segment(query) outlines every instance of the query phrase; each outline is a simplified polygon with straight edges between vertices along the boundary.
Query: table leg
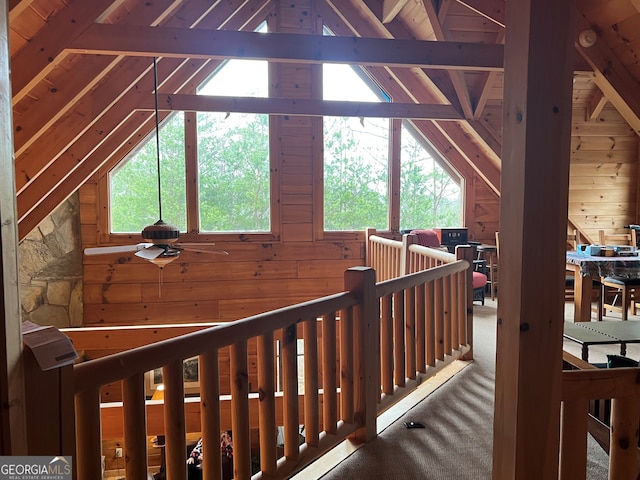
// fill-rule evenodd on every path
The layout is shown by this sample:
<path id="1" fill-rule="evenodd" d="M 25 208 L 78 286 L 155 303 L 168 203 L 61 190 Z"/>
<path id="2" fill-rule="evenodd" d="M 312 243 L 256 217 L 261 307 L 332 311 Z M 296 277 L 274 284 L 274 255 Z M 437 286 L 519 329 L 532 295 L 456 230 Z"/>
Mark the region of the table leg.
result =
<path id="1" fill-rule="evenodd" d="M 591 303 L 593 283 L 591 276 L 582 276 L 579 271 L 579 267 L 575 266 L 574 295 L 574 322 L 586 322 L 591 320 Z"/>
<path id="2" fill-rule="evenodd" d="M 587 344 L 583 344 L 582 347 L 582 354 L 581 356 L 583 361 L 588 361 L 588 346 Z"/>

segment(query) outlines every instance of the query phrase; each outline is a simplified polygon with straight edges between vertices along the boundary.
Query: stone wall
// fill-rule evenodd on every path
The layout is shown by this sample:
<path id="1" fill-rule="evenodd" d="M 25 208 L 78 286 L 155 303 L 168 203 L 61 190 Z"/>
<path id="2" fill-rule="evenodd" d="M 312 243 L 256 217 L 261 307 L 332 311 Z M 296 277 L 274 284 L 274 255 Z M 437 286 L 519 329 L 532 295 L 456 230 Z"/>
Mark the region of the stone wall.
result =
<path id="1" fill-rule="evenodd" d="M 53 214 L 48 217 L 20 243 L 18 260 L 22 318 L 41 325 L 51 325 L 61 328 L 83 326 L 82 251 L 80 241 L 79 198 L 76 193 L 61 205 Z"/>

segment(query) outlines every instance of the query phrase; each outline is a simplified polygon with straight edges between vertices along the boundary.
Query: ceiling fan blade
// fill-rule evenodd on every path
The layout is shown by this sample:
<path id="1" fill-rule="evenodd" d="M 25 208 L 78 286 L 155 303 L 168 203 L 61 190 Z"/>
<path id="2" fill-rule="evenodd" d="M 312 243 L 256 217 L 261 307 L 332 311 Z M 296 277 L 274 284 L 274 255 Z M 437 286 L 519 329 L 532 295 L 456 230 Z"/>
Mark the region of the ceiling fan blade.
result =
<path id="1" fill-rule="evenodd" d="M 229 255 L 229 252 L 219 249 L 209 249 L 206 247 L 213 244 L 207 244 L 206 246 L 195 244 L 174 244 L 173 246 L 182 250 L 208 254 L 214 254 Z"/>
<path id="2" fill-rule="evenodd" d="M 139 251 L 152 245 L 154 245 L 150 243 L 138 243 L 140 244 L 126 245 L 117 246 L 95 247 L 89 247 L 84 250 L 85 255 L 97 255 L 117 253 L 123 253 Z"/>
<path id="3" fill-rule="evenodd" d="M 165 252 L 165 249 L 160 247 L 155 246 L 152 245 L 139 251 L 135 255 L 141 258 L 148 260 L 152 260 L 156 258 Z"/>

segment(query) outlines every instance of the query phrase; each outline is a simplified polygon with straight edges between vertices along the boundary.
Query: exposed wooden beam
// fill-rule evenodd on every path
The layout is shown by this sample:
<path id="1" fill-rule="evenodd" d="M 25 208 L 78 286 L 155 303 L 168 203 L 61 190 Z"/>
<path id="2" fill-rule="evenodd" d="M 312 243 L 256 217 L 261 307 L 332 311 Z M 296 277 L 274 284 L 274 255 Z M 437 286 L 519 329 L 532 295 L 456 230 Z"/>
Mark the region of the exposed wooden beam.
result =
<path id="1" fill-rule="evenodd" d="M 21 311 L 19 289 L 17 224 L 15 183 L 13 169 L 12 115 L 10 77 L 9 34 L 7 2 L 0 4 L 0 194 L 0 455 L 27 455 L 27 429 L 24 360 L 22 349 Z"/>
<path id="2" fill-rule="evenodd" d="M 402 8 L 407 2 L 407 0 L 383 0 L 382 13 L 382 23 L 389 23 L 395 18 Z"/>
<path id="3" fill-rule="evenodd" d="M 604 95 L 601 90 L 596 88 L 594 93 L 590 101 L 586 121 L 595 121 L 602 111 L 608 100 Z"/>
<path id="4" fill-rule="evenodd" d="M 567 26 L 573 23 L 574 3 L 554 0 L 509 0 L 506 35 L 503 116 L 502 196 L 500 204 L 500 282 L 497 330 L 494 436 L 493 449 L 493 479 L 533 480 L 558 478 L 559 429 L 562 385 L 562 342 L 564 303 L 565 251 L 568 203 L 572 97 L 573 33 Z"/>
<path id="5" fill-rule="evenodd" d="M 633 129 L 640 136 L 640 98 L 637 94 L 640 85 L 610 48 L 599 38 L 593 46 L 585 48 L 576 40 L 575 47 L 583 58 L 587 61 L 595 73 L 594 82 L 606 97 Z M 580 32 L 591 28 L 589 21 L 581 13 L 577 11 L 575 25 L 575 38 L 577 39 Z"/>
<path id="6" fill-rule="evenodd" d="M 474 114 L 473 118 L 476 120 L 480 119 L 485 106 L 489 96 L 490 92 L 494 85 L 498 76 L 498 72 L 489 72 L 483 75 L 486 76 L 483 87 L 475 106 L 474 110 Z M 503 43 L 504 41 L 505 30 L 503 28 L 498 36 L 496 43 Z"/>
<path id="7" fill-rule="evenodd" d="M 332 101 L 296 99 L 210 96 L 204 95 L 159 95 L 159 110 L 210 112 L 235 112 L 286 115 L 326 116 L 372 117 L 381 118 L 402 118 L 444 120 L 458 120 L 463 119 L 458 111 L 450 105 L 432 104 L 403 103 Z M 151 94 L 140 105 L 140 109 L 154 110 L 154 99 Z"/>
<path id="8" fill-rule="evenodd" d="M 462 71 L 451 71 L 449 74 L 465 118 L 469 119 L 473 119 L 473 111 L 468 88 Z M 431 0 L 427 0 L 423 2 L 430 22 L 433 28 L 434 33 L 437 41 L 450 41 L 451 37 L 450 33 L 442 27 L 441 21 L 437 12 Z"/>
<path id="9" fill-rule="evenodd" d="M 70 52 L 117 55 L 148 56 L 190 58 L 227 58 L 260 59 L 281 62 L 310 63 L 338 63 L 410 67 L 414 66 L 436 69 L 488 70 L 501 70 L 503 61 L 503 46 L 454 42 L 438 42 L 355 37 L 349 38 L 317 35 L 265 33 L 158 27 L 148 27 L 104 24 L 93 24 L 81 35 L 71 41 L 67 48 Z"/>

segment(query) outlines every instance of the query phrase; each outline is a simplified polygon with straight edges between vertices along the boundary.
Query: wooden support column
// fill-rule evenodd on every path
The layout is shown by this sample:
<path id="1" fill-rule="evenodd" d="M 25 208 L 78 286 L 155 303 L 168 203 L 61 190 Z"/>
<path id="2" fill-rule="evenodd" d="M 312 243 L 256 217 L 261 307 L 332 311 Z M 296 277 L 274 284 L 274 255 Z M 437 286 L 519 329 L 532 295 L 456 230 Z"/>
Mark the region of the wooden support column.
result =
<path id="1" fill-rule="evenodd" d="M 554 0 L 513 0 L 507 3 L 507 24 L 505 44 L 504 111 L 500 227 L 500 293 L 498 310 L 493 479 L 553 479 L 558 477 L 558 463 L 565 259 L 570 141 L 573 41 L 572 33 L 574 2 L 558 2 Z"/>
<path id="2" fill-rule="evenodd" d="M 13 159 L 12 114 L 12 95 L 9 75 L 8 26 L 7 2 L 0 2 L 0 87 L 0 318 L 0 413 L 0 455 L 27 455 L 27 446 L 23 362 L 21 357 L 22 343 L 19 291 L 18 287 L 16 201 L 15 177 Z"/>

